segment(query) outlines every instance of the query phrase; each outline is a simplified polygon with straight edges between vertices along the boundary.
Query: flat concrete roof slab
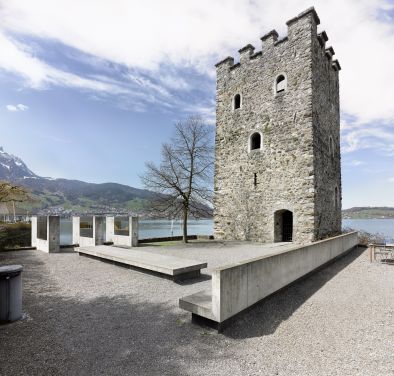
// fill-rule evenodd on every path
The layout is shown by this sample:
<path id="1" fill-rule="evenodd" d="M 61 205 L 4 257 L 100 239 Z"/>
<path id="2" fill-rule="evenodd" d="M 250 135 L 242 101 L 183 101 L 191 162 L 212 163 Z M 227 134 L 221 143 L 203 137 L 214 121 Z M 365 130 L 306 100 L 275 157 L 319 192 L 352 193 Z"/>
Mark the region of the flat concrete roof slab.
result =
<path id="1" fill-rule="evenodd" d="M 153 244 L 147 245 L 141 245 L 138 249 L 154 254 L 167 255 L 201 261 L 208 262 L 207 274 L 211 274 L 212 270 L 217 268 L 236 263 L 263 256 L 269 256 L 289 249 L 294 248 L 295 244 L 290 242 L 270 243 L 262 243 L 239 241 L 214 241 L 190 241 L 190 243 L 165 246 L 158 246 Z"/>

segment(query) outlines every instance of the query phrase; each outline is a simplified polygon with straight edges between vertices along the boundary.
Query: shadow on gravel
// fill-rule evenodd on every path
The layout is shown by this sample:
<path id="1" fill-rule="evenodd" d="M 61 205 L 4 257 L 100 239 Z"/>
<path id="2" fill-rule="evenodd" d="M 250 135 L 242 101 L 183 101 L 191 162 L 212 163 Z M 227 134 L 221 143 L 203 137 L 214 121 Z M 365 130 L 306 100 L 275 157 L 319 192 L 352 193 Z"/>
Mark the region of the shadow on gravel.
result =
<path id="1" fill-rule="evenodd" d="M 201 273 L 199 277 L 193 278 L 188 279 L 179 281 L 175 281 L 178 285 L 183 286 L 191 285 L 209 280 L 213 279 L 212 278 L 212 276 L 208 274 L 202 273 Z"/>
<path id="2" fill-rule="evenodd" d="M 7 262 L 16 259 L 26 265 L 24 279 L 23 308 L 27 315 L 26 319 L 0 327 L 0 375 L 30 375 L 182 375 L 189 374 L 189 367 L 192 363 L 202 367 L 209 362 L 215 363 L 220 360 L 224 362 L 235 354 L 219 354 L 212 350 L 215 339 L 214 335 L 207 335 L 201 328 L 191 325 L 185 317 L 176 313 L 172 302 L 156 304 L 132 295 L 101 296 L 93 299 L 88 299 L 89 291 L 85 291 L 83 284 L 77 294 L 80 298 L 64 296 L 60 294 L 59 283 L 67 283 L 67 279 L 55 280 L 48 270 L 46 256 L 30 253 L 21 258 L 13 255 Z M 76 278 L 71 272 L 68 278 Z"/>
<path id="3" fill-rule="evenodd" d="M 228 337 L 238 339 L 258 337 L 273 334 L 281 323 L 289 318 L 303 303 L 328 282 L 363 253 L 366 249 L 359 247 L 344 256 L 302 279 L 297 281 L 265 299 L 243 314 L 225 329 L 223 334 Z"/>
<path id="4" fill-rule="evenodd" d="M 199 277 L 191 278 L 184 280 L 174 280 L 172 276 L 151 270 L 130 265 L 111 260 L 102 258 L 95 256 L 87 254 L 79 253 L 80 257 L 95 260 L 95 261 L 108 264 L 121 268 L 132 270 L 142 274 L 151 275 L 157 277 L 158 279 L 162 279 L 171 280 L 175 283 L 179 285 L 190 285 L 212 279 L 211 278 L 211 275 L 201 273 Z"/>

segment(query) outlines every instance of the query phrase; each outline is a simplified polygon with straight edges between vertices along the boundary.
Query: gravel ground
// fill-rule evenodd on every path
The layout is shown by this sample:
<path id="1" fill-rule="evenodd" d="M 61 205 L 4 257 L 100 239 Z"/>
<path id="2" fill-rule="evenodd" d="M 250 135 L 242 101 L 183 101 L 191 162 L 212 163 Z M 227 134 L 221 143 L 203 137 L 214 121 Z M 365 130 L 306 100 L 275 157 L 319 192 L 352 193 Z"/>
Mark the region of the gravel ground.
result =
<path id="1" fill-rule="evenodd" d="M 0 252 L 0 264 L 20 264 L 24 265 L 23 290 L 25 319 L 15 323 L 0 326 L 0 375 L 265 375 L 394 375 L 394 266 L 368 262 L 366 251 L 358 249 L 304 280 L 298 282 L 267 299 L 242 316 L 222 334 L 191 324 L 190 314 L 178 308 L 178 298 L 196 292 L 209 286 L 211 282 L 207 273 L 196 281 L 180 284 L 152 275 L 79 256 L 75 253 L 47 254 L 36 251 Z M 180 248 L 144 247 L 149 252 L 166 252 L 194 259 L 206 259 L 211 267 L 238 260 L 240 255 L 237 244 L 209 246 L 202 244 L 191 244 L 185 251 Z M 260 252 L 256 246 L 248 245 L 243 251 L 248 257 Z"/>

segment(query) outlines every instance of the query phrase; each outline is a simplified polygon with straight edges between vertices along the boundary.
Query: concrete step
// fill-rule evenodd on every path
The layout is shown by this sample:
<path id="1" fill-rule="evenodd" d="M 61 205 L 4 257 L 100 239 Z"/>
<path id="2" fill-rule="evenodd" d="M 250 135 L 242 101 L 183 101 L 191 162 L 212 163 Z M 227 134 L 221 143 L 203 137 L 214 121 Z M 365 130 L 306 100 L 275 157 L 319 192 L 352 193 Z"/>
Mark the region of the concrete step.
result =
<path id="1" fill-rule="evenodd" d="M 212 294 L 211 290 L 204 290 L 197 293 L 190 295 L 184 297 L 179 299 L 179 307 L 185 310 L 197 315 L 208 319 L 214 321 L 216 321 L 213 315 L 212 310 Z"/>

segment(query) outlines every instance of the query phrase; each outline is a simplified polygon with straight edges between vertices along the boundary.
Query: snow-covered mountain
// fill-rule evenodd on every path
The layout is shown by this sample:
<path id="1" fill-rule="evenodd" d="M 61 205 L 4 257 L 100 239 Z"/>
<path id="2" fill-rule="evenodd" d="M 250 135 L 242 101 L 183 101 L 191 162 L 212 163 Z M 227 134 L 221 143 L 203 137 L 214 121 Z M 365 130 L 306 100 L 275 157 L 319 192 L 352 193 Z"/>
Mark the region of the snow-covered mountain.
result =
<path id="1" fill-rule="evenodd" d="M 114 207 L 126 209 L 133 208 L 137 206 L 141 206 L 141 202 L 152 196 L 152 193 L 146 190 L 115 183 L 109 183 L 95 184 L 76 180 L 62 179 L 55 179 L 48 177 L 42 177 L 36 174 L 29 169 L 23 160 L 18 157 L 6 152 L 0 146 L 0 180 L 9 181 L 27 187 L 38 201 L 36 205 L 39 208 L 49 208 L 62 206 L 73 209 L 90 208 L 97 211 L 97 207 Z"/>
<path id="2" fill-rule="evenodd" d="M 38 178 L 26 165 L 21 159 L 15 156 L 4 151 L 3 147 L 0 147 L 0 179 L 5 180 L 15 181 L 21 179 L 34 178 Z"/>
<path id="3" fill-rule="evenodd" d="M 0 180 L 6 180 L 27 187 L 31 192 L 36 200 L 35 207 L 29 210 L 35 212 L 41 209 L 49 210 L 47 212 L 58 214 L 60 208 L 66 209 L 76 213 L 84 212 L 88 211 L 98 213 L 103 212 L 108 212 L 109 207 L 117 212 L 137 212 L 141 214 L 145 202 L 153 197 L 153 193 L 147 190 L 132 187 L 125 185 L 114 183 L 103 183 L 101 184 L 89 183 L 81 181 L 57 178 L 42 177 L 32 172 L 20 158 L 6 152 L 0 146 Z M 210 208 L 205 208 L 206 211 L 210 211 Z"/>

